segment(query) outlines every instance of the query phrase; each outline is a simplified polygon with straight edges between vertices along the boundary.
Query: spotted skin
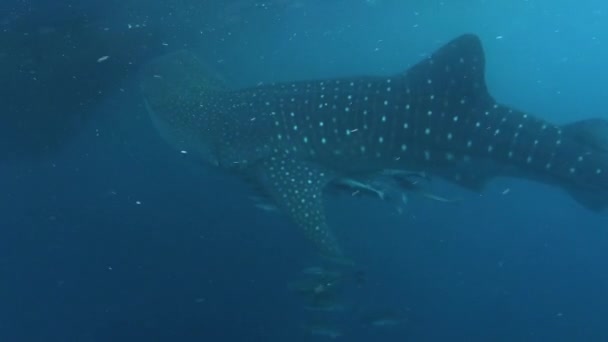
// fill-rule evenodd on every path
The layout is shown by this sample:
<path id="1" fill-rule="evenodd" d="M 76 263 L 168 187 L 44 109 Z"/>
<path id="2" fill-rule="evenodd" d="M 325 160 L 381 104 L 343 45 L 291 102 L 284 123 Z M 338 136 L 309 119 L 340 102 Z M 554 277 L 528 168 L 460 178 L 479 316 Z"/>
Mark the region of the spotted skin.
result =
<path id="1" fill-rule="evenodd" d="M 341 256 L 341 250 L 326 222 L 322 199 L 325 187 L 331 182 L 345 178 L 370 177 L 388 170 L 423 172 L 441 177 L 478 192 L 488 180 L 497 175 L 523 177 L 560 186 L 572 194 L 579 202 L 594 210 L 605 208 L 608 198 L 608 163 L 605 128 L 592 133 L 587 124 L 559 127 L 495 101 L 485 86 L 485 57 L 479 39 L 473 35 L 463 35 L 445 45 L 432 55 L 401 74 L 384 77 L 371 76 L 274 84 L 229 91 L 214 79 L 191 54 L 184 52 L 162 57 L 148 65 L 142 74 L 142 86 L 151 116 L 162 135 L 180 149 L 196 151 L 203 159 L 257 181 L 282 211 L 288 214 L 325 255 Z"/>
<path id="2" fill-rule="evenodd" d="M 278 204 L 280 209 L 285 212 L 299 225 L 310 240 L 315 241 L 320 250 L 328 257 L 340 257 L 342 253 L 336 240 L 327 224 L 323 204 L 323 190 L 334 176 L 330 171 L 325 170 L 322 166 L 292 158 L 287 154 L 279 154 L 263 160 L 256 168 L 258 181 L 262 183 L 268 193 Z"/>

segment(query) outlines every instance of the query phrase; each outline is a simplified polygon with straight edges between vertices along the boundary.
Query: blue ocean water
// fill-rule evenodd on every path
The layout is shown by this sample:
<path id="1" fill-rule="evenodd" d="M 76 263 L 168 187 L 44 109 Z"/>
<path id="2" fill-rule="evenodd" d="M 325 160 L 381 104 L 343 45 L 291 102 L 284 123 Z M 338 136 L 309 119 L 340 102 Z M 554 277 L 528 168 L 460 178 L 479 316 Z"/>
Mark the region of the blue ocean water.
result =
<path id="1" fill-rule="evenodd" d="M 357 260 L 356 276 L 347 276 L 331 312 L 307 310 L 308 301 L 292 289 L 305 270 L 321 263 L 287 218 L 254 208 L 247 184 L 175 151 L 159 138 L 146 115 L 136 76 L 137 67 L 158 55 L 184 48 L 197 52 L 220 76 L 239 86 L 262 82 L 398 72 L 412 65 L 452 38 L 469 31 L 481 36 L 487 56 L 487 84 L 497 99 L 559 124 L 590 117 L 608 118 L 605 107 L 608 51 L 608 5 L 603 1 L 430 1 L 362 0 L 177 1 L 6 1 L 0 7 L 0 74 L 8 80 L 2 87 L 0 182 L 0 341 L 312 341 L 336 338 L 349 341 L 608 341 L 608 273 L 608 216 L 587 211 L 557 188 L 521 180 L 496 179 L 479 195 L 440 182 L 432 188 L 446 196 L 464 198 L 456 205 L 412 197 L 402 213 L 379 201 L 341 197 L 328 200 L 330 220 L 347 251 Z M 384 327 L 368 317 L 400 318 Z"/>

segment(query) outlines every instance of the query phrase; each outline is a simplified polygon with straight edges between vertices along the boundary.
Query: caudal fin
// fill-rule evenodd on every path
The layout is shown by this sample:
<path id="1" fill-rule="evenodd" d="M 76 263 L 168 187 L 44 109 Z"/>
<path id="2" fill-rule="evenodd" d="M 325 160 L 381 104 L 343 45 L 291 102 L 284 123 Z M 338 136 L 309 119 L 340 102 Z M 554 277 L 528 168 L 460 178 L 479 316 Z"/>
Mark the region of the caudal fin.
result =
<path id="1" fill-rule="evenodd" d="M 562 127 L 563 133 L 580 144 L 587 146 L 597 152 L 604 153 L 608 153 L 608 121 L 603 119 L 595 118 L 573 122 Z"/>
<path id="2" fill-rule="evenodd" d="M 608 209 L 608 121 L 602 119 L 595 118 L 578 121 L 562 127 L 563 134 L 582 151 L 577 159 L 580 164 L 579 179 L 577 179 L 582 186 L 573 185 L 565 187 L 568 193 L 579 203 L 585 207 L 593 211 L 602 211 Z"/>

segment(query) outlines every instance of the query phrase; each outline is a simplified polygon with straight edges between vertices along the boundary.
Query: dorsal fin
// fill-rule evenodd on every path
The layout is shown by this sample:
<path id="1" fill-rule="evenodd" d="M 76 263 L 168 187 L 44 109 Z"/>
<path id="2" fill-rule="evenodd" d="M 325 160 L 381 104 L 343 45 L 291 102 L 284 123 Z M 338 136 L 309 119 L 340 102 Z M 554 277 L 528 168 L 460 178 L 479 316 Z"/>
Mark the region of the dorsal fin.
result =
<path id="1" fill-rule="evenodd" d="M 433 92 L 440 95 L 447 95 L 451 98 L 462 100 L 491 100 L 485 81 L 485 58 L 483 48 L 480 40 L 476 35 L 465 34 L 451 41 L 443 46 L 426 59 L 420 62 L 408 70 L 406 76 L 413 84 L 427 84 L 433 88 Z"/>

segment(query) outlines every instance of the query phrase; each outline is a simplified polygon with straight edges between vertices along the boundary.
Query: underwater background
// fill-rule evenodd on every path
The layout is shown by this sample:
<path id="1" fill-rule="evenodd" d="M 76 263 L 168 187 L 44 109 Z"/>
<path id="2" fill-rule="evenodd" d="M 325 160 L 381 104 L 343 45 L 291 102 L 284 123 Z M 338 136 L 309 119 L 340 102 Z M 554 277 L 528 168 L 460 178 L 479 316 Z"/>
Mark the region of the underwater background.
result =
<path id="1" fill-rule="evenodd" d="M 463 0 L 457 1 L 341 0 L 197 1 L 193 0 L 25 1 L 3 0 L 0 9 L 0 341 L 309 341 L 338 339 L 356 341 L 608 341 L 608 216 L 587 211 L 557 188 L 521 180 L 496 179 L 479 195 L 438 181 L 433 190 L 462 201 L 446 204 L 413 196 L 401 212 L 381 201 L 344 197 L 328 199 L 328 216 L 344 247 L 357 262 L 356 270 L 338 274 L 324 269 L 306 241 L 285 217 L 257 209 L 249 198 L 253 193 L 245 183 L 178 153 L 158 137 L 146 113 L 136 74 L 141 64 L 163 54 L 182 49 L 194 50 L 215 72 L 234 86 L 249 86 L 264 82 L 401 72 L 463 32 L 479 34 L 485 46 L 488 88 L 498 100 L 559 124 L 591 117 L 607 118 L 608 4 L 602 0 L 563 1 L 535 0 Z M 329 278 L 341 285 L 320 302 L 310 303 L 310 293 Z"/>

